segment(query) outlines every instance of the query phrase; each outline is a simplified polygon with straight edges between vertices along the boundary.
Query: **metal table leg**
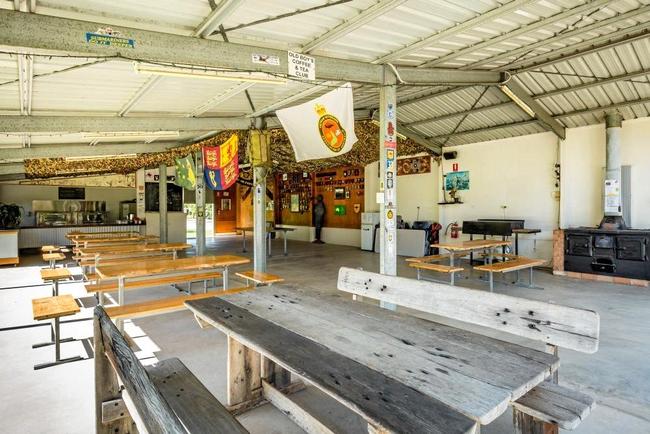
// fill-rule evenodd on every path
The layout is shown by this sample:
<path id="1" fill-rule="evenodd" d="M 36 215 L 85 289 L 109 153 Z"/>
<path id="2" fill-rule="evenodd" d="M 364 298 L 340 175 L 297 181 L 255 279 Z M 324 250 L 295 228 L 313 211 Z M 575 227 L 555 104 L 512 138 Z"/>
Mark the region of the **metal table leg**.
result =
<path id="1" fill-rule="evenodd" d="M 518 255 L 519 253 L 518 240 L 518 236 L 519 236 L 518 232 L 515 232 L 515 255 Z"/>
<path id="2" fill-rule="evenodd" d="M 124 284 L 124 277 L 118 277 L 118 302 L 119 306 L 124 306 L 125 291 Z M 123 319 L 120 318 L 116 320 L 116 325 L 119 331 L 122 333 L 124 332 L 124 326 Z"/>
<path id="3" fill-rule="evenodd" d="M 247 252 L 246 247 L 246 231 L 244 230 L 242 230 L 243 242 L 243 247 L 242 252 Z"/>
<path id="4" fill-rule="evenodd" d="M 60 333 L 60 320 L 57 316 L 54 320 L 54 341 L 53 343 L 55 347 L 55 361 L 34 365 L 34 370 L 37 370 L 57 365 L 71 362 L 75 361 L 82 360 L 82 356 L 76 356 L 64 359 L 61 359 L 60 352 L 60 345 L 63 341 L 59 339 Z M 73 339 L 65 339 L 66 342 Z M 37 346 L 32 348 L 38 348 Z"/>
<path id="5" fill-rule="evenodd" d="M 272 255 L 272 251 L 271 234 L 269 231 L 267 234 L 268 249 L 267 247 L 267 254 L 270 258 Z"/>
<path id="6" fill-rule="evenodd" d="M 224 291 L 228 289 L 229 285 L 229 271 L 227 266 L 225 266 L 223 270 L 222 276 L 223 284 L 223 289 Z"/>
<path id="7" fill-rule="evenodd" d="M 284 250 L 284 256 L 286 256 L 288 255 L 287 246 L 287 232 L 285 231 L 283 232 Z"/>
<path id="8" fill-rule="evenodd" d="M 172 259 L 175 260 L 177 259 L 177 252 L 178 251 L 174 250 L 172 252 Z"/>
<path id="9" fill-rule="evenodd" d="M 491 270 L 489 273 L 489 277 L 490 291 L 493 292 L 494 283 L 493 282 L 493 273 Z M 494 262 L 493 261 L 494 252 L 493 248 L 489 248 L 491 249 L 488 249 L 489 255 L 488 261 L 490 265 Z"/>

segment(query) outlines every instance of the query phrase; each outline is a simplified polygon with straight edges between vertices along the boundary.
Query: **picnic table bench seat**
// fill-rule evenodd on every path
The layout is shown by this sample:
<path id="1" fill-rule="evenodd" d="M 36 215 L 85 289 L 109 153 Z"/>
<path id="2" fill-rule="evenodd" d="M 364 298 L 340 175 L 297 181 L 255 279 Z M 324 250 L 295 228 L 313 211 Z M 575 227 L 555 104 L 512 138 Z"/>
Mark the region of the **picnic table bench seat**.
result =
<path id="1" fill-rule="evenodd" d="M 594 397 L 554 383 L 550 381 L 544 381 L 513 403 L 513 407 L 522 413 L 531 416 L 536 419 L 557 426 L 562 429 L 571 430 L 575 429 L 589 414 L 595 405 Z M 518 421 L 515 417 L 515 425 Z"/>
<path id="2" fill-rule="evenodd" d="M 153 383 L 158 389 L 173 411 L 189 433 L 198 433 L 217 432 L 221 434 L 244 434 L 248 432 L 212 394 L 188 368 L 177 358 L 171 358 L 160 361 L 154 365 L 146 368 L 148 374 Z"/>
<path id="3" fill-rule="evenodd" d="M 202 433 L 243 434 L 248 432 L 228 411 L 200 381 L 178 358 L 166 359 L 146 368 L 140 362 L 126 340 L 111 321 L 102 307 L 98 306 L 95 310 L 94 320 L 96 433 L 105 434 L 120 432 L 132 432 L 131 428 L 134 423 L 140 432 L 181 433 L 197 434 Z M 128 395 L 129 399 L 123 399 L 123 394 Z"/>
<path id="4" fill-rule="evenodd" d="M 414 257 L 406 258 L 405 260 L 406 262 L 425 263 L 437 262 L 442 260 L 449 259 L 450 254 L 438 254 L 434 255 L 431 255 L 419 257 Z"/>
<path id="5" fill-rule="evenodd" d="M 205 272 L 185 274 L 170 276 L 153 277 L 137 280 L 127 280 L 124 284 L 125 290 L 137 289 L 176 284 L 212 280 L 210 279 L 222 278 L 222 273 L 214 271 L 209 272 Z M 119 290 L 117 280 L 113 279 L 106 281 L 99 281 L 96 283 L 89 283 L 85 285 L 86 291 L 90 293 L 115 292 Z"/>
<path id="6" fill-rule="evenodd" d="M 273 283 L 282 282 L 285 280 L 277 275 L 258 271 L 250 270 L 248 271 L 238 272 L 234 273 L 239 277 L 244 279 L 248 282 L 253 282 L 257 284 L 264 285 L 269 285 Z"/>
<path id="7" fill-rule="evenodd" d="M 521 270 L 545 264 L 547 260 L 529 258 L 518 256 L 515 258 L 500 262 L 495 262 L 491 264 L 487 264 L 476 266 L 473 269 L 480 271 L 484 271 L 496 273 L 503 273 Z"/>
<path id="8" fill-rule="evenodd" d="M 417 270 L 417 279 L 419 280 L 422 278 L 421 273 L 422 270 L 426 270 L 431 271 L 442 273 L 446 273 L 450 275 L 450 284 L 454 286 L 455 280 L 455 273 L 462 272 L 464 268 L 457 266 L 438 264 L 430 262 L 410 262 L 409 266 Z"/>

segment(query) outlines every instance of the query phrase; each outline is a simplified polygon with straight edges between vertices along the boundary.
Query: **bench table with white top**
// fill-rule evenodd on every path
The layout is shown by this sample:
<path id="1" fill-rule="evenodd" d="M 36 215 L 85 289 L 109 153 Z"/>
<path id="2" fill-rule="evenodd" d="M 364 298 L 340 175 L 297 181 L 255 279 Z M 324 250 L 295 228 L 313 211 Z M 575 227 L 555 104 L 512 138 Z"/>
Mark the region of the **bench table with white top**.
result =
<path id="1" fill-rule="evenodd" d="M 370 432 L 392 432 L 477 433 L 478 426 L 491 423 L 513 403 L 551 375 L 559 367 L 559 359 L 554 355 L 453 327 L 394 312 L 364 303 L 354 303 L 338 295 L 289 285 L 277 284 L 234 295 L 186 302 L 186 306 L 203 322 L 212 325 L 228 335 L 229 361 L 228 404 L 232 407 L 254 397 L 254 388 L 260 388 L 264 397 L 273 403 L 273 388 L 265 380 L 259 381 L 260 357 L 297 375 L 345 405 L 367 420 Z M 351 285 L 389 295 L 393 288 L 377 279 L 380 275 L 348 269 L 344 272 L 364 275 L 358 283 L 343 273 L 339 278 L 339 290 Z M 528 328 L 526 321 L 512 319 L 517 325 L 503 327 Z M 515 314 L 503 314 L 507 322 Z M 479 297 L 482 291 L 473 291 Z"/>
<path id="2" fill-rule="evenodd" d="M 220 256 L 203 256 L 183 258 L 174 260 L 170 259 L 146 259 L 137 261 L 130 264 L 108 265 L 99 265 L 96 269 L 96 273 L 100 279 L 116 279 L 118 283 L 117 287 L 118 295 L 118 305 L 123 306 L 125 302 L 125 279 L 135 279 L 156 276 L 160 277 L 178 275 L 201 271 L 209 271 L 217 269 L 223 269 L 223 289 L 228 290 L 228 268 L 233 265 L 245 264 L 251 262 L 248 258 L 232 255 L 222 255 Z"/>

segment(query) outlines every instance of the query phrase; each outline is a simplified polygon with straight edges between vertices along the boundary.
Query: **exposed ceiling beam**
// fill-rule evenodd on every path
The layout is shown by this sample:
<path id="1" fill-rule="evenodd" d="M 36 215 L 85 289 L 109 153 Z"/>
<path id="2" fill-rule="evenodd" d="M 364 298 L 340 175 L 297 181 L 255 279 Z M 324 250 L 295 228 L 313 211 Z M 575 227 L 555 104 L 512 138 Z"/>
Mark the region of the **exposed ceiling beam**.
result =
<path id="1" fill-rule="evenodd" d="M 552 97 L 595 87 L 619 82 L 624 80 L 628 80 L 633 78 L 650 74 L 650 69 L 643 69 L 643 70 L 602 79 L 583 83 L 562 88 L 547 92 L 542 94 L 532 95 L 533 99 L 537 100 L 549 97 Z M 477 107 L 472 110 L 466 110 L 449 113 L 440 116 L 418 120 L 404 124 L 407 126 L 414 127 L 425 124 L 443 121 L 470 114 L 480 113 L 491 110 L 507 108 L 516 105 L 511 101 L 496 104 Z"/>
<path id="2" fill-rule="evenodd" d="M 427 138 L 425 136 L 409 127 L 406 126 L 398 122 L 397 127 L 397 131 L 402 134 L 416 143 L 429 149 L 436 153 L 437 155 L 441 155 L 442 151 L 442 146 Z"/>
<path id="3" fill-rule="evenodd" d="M 24 164 L 22 163 L 8 163 L 6 164 L 0 164 L 0 175 L 20 174 L 25 172 Z"/>
<path id="4" fill-rule="evenodd" d="M 559 138 L 564 139 L 566 138 L 566 134 L 565 127 L 555 119 L 553 117 L 542 105 L 533 99 L 531 95 L 527 93 L 523 87 L 513 80 L 511 80 L 506 84 L 499 88 L 510 98 L 515 102 L 518 107 L 525 111 L 530 115 L 529 110 L 533 111 L 534 116 L 542 126 L 546 130 L 554 132 Z"/>
<path id="5" fill-rule="evenodd" d="M 192 36 L 197 36 L 202 38 L 206 38 L 210 35 L 232 15 L 244 2 L 244 0 L 222 0 L 210 13 L 196 29 L 192 34 Z"/>
<path id="6" fill-rule="evenodd" d="M 434 34 L 424 38 L 412 44 L 408 45 L 381 57 L 377 58 L 373 63 L 384 63 L 393 61 L 420 49 L 430 46 L 443 39 L 456 34 L 462 32 L 486 22 L 494 19 L 501 15 L 509 13 L 527 4 L 532 3 L 532 0 L 514 0 L 502 5 L 498 6 L 483 14 L 478 14 L 472 19 L 457 24 L 452 27 L 442 30 Z"/>
<path id="7" fill-rule="evenodd" d="M 189 116 L 195 117 L 200 115 L 208 111 L 214 107 L 228 100 L 252 87 L 256 83 L 248 82 L 242 82 L 223 92 L 213 97 L 199 106 L 194 109 L 190 112 Z"/>
<path id="8" fill-rule="evenodd" d="M 444 63 L 450 60 L 473 53 L 479 50 L 483 50 L 494 45 L 507 41 L 511 41 L 512 39 L 550 25 L 569 17 L 571 17 L 589 10 L 597 8 L 610 2 L 610 0 L 598 0 L 594 1 L 590 1 L 586 3 L 558 13 L 549 17 L 541 19 L 528 25 L 524 25 L 511 31 L 508 31 L 500 35 L 450 53 L 446 55 L 424 63 L 422 67 L 433 67 Z"/>
<path id="9" fill-rule="evenodd" d="M 111 155 L 118 155 L 162 152 L 180 145 L 178 142 L 155 142 L 150 144 L 138 143 L 124 143 L 102 144 L 94 146 L 88 146 L 84 144 L 34 145 L 30 148 L 0 148 L 0 163 L 12 163 L 21 162 L 27 159 L 52 158 L 77 157 L 93 157 Z"/>
<path id="10" fill-rule="evenodd" d="M 143 96 L 150 92 L 163 77 L 153 75 L 147 79 L 147 80 L 131 97 L 123 106 L 118 113 L 118 116 L 125 116 Z"/>
<path id="11" fill-rule="evenodd" d="M 589 37 L 588 32 L 594 31 L 615 24 L 620 23 L 633 18 L 641 14 L 650 12 L 650 6 L 644 6 L 637 9 L 602 20 L 586 26 L 583 26 L 571 31 L 558 33 L 554 36 L 542 39 L 534 43 L 524 45 L 519 48 L 468 64 L 464 68 L 471 69 L 502 60 L 515 59 L 532 51 L 539 48 L 548 47 L 547 53 L 541 55 L 547 55 L 549 51 L 555 54 L 553 44 L 560 42 L 566 41 L 565 44 L 573 50 L 578 50 L 580 46 L 589 46 L 595 44 L 597 39 L 607 40 L 622 34 L 628 34 L 632 32 L 647 29 L 649 24 L 646 22 L 612 32 L 598 38 L 593 39 Z M 507 69 L 516 69 L 517 65 L 531 61 L 531 58 L 524 58 L 506 66 Z M 576 43 L 569 39 L 578 37 L 585 40 L 580 43 Z"/>
<path id="12" fill-rule="evenodd" d="M 180 117 L 145 117 L 73 116 L 0 116 L 0 133 L 75 132 L 99 132 L 154 131 L 206 131 L 232 129 L 248 129 L 250 121 L 245 118 L 222 118 L 206 117 L 202 118 Z"/>
<path id="13" fill-rule="evenodd" d="M 644 30 L 630 34 L 626 32 L 616 32 L 578 44 L 573 44 L 561 49 L 556 49 L 550 52 L 509 65 L 514 68 L 510 71 L 518 74 L 533 70 L 537 70 L 554 64 L 585 56 L 622 45 L 631 43 L 638 40 L 646 39 L 650 34 L 647 22 Z M 642 25 L 634 27 L 641 27 Z"/>
<path id="14" fill-rule="evenodd" d="M 118 58 L 141 61 L 179 64 L 250 71 L 257 71 L 284 75 L 288 73 L 287 52 L 282 50 L 184 36 L 125 27 L 111 26 L 114 30 L 135 41 L 135 48 L 127 48 L 86 43 L 85 38 L 79 36 L 107 25 L 36 14 L 30 14 L 0 9 L 0 45 L 4 50 L 22 54 L 77 54 L 104 57 L 114 56 Z M 381 84 L 382 66 L 358 61 L 319 56 L 314 56 L 316 63 L 316 80 L 347 81 L 362 83 Z M 414 85 L 428 85 L 441 83 L 454 84 L 464 84 L 478 77 L 480 81 L 472 84 L 494 84 L 500 80 L 500 73 L 483 71 L 462 71 L 428 70 L 423 68 L 399 67 L 397 72 L 406 81 Z M 252 63 L 252 54 L 275 55 L 281 60 L 279 65 Z"/>
<path id="15" fill-rule="evenodd" d="M 575 116 L 592 114 L 601 112 L 603 113 L 609 110 L 613 110 L 630 106 L 650 103 L 650 98 L 644 98 L 640 99 L 612 104 L 604 107 L 598 107 L 579 110 L 574 111 L 555 116 L 554 119 L 565 119 Z M 475 134 L 483 132 L 487 132 L 501 129 L 526 126 L 532 125 L 537 123 L 536 119 L 527 121 L 495 125 L 485 128 L 481 128 L 477 129 L 460 131 L 453 134 L 444 134 L 426 138 L 430 140 L 437 140 L 452 137 Z"/>
<path id="16" fill-rule="evenodd" d="M 307 53 L 342 37 L 364 25 L 374 20 L 380 16 L 406 2 L 406 0 L 382 0 L 369 7 L 362 12 L 347 20 L 330 30 L 302 46 L 300 51 Z"/>

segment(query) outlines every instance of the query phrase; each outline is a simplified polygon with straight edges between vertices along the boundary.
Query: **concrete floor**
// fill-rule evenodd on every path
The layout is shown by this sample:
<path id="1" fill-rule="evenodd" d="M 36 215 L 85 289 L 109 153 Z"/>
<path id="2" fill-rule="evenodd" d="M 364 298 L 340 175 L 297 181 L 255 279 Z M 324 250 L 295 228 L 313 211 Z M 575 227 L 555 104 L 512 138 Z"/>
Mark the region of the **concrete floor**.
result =
<path id="1" fill-rule="evenodd" d="M 579 434 L 650 433 L 650 348 L 648 341 L 650 326 L 650 289 L 560 278 L 543 272 L 536 272 L 537 283 L 546 289 L 538 290 L 497 284 L 496 292 L 596 310 L 601 315 L 601 340 L 599 352 L 591 355 L 561 350 L 560 382 L 597 396 L 598 406 L 588 419 L 574 432 Z M 49 295 L 51 288 L 40 284 L 38 271 L 42 264 L 38 256 L 25 256 L 20 267 L 0 267 L 0 370 L 0 417 L 4 423 L 0 431 L 10 433 L 89 433 L 94 431 L 93 362 L 86 360 L 37 371 L 32 370 L 32 365 L 53 358 L 53 348 L 32 349 L 31 344 L 49 339 L 48 324 L 32 322 L 30 299 Z M 136 320 L 126 324 L 126 329 L 141 349 L 137 354 L 144 364 L 173 356 L 180 357 L 221 402 L 225 400 L 225 381 L 226 357 L 225 336 L 214 329 L 199 330 L 191 314 L 186 311 Z M 281 256 L 281 239 L 274 242 L 274 256 L 269 259 L 269 270 L 283 276 L 288 281 L 323 290 L 336 291 L 337 269 L 343 265 L 378 271 L 378 255 L 349 247 L 289 241 L 289 256 Z M 340 432 L 367 432 L 358 417 L 309 387 L 294 396 Z M 254 434 L 303 433 L 286 416 L 267 404 L 241 416 L 240 421 Z M 80 339 L 92 337 L 91 310 L 83 310 L 62 327 L 62 334 Z M 225 236 L 209 242 L 209 254 L 241 253 L 241 237 Z M 174 295 L 175 291 L 168 287 L 127 292 L 128 302 Z M 482 428 L 482 434 L 512 433 L 511 415 L 506 413 L 490 425 Z M 81 341 L 63 344 L 63 356 L 86 355 L 88 351 Z M 60 293 L 69 293 L 77 297 L 87 296 L 80 281 L 63 285 Z M 460 285 L 485 289 L 483 281 L 460 278 Z M 399 276 L 414 276 L 413 272 L 399 260 Z"/>

